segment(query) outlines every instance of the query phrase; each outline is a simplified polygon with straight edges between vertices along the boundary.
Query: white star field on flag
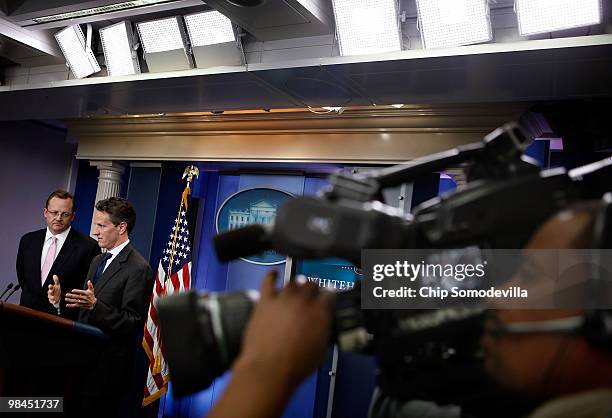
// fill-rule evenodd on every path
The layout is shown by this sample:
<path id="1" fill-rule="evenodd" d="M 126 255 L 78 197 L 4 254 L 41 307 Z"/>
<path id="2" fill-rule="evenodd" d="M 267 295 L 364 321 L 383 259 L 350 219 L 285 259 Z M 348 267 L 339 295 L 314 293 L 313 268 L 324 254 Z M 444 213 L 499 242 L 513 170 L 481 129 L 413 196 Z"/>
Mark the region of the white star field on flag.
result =
<path id="1" fill-rule="evenodd" d="M 176 270 L 177 266 L 191 261 L 191 249 L 189 245 L 189 233 L 187 221 L 185 220 L 186 212 L 182 210 L 179 215 L 179 220 L 175 219 L 173 224 L 172 231 L 162 253 L 163 255 L 162 259 L 164 269 L 167 270 L 171 258 L 173 263 L 172 271 Z M 174 257 L 172 257 L 172 251 L 174 245 Z"/>

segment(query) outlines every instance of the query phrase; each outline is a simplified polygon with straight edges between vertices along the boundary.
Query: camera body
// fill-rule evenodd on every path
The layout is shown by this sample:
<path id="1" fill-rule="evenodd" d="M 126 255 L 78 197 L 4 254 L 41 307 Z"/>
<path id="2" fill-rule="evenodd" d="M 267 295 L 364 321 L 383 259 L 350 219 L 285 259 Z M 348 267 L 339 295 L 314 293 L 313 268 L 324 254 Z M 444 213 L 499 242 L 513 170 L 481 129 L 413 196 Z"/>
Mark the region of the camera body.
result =
<path id="1" fill-rule="evenodd" d="M 281 207 L 272 226 L 254 225 L 224 233 L 213 238 L 220 261 L 227 261 L 272 249 L 296 258 L 340 257 L 360 266 L 362 249 L 424 248 L 429 249 L 521 249 L 539 225 L 556 212 L 581 199 L 601 198 L 612 186 L 612 158 L 568 172 L 564 168 L 543 170 L 522 155 L 529 142 L 527 134 L 516 124 L 508 124 L 491 133 L 482 142 L 431 156 L 417 162 L 387 168 L 368 176 L 332 175 L 330 188 L 320 197 L 300 197 L 292 199 Z M 431 397 L 438 401 L 448 401 L 457 396 L 457 387 L 466 387 L 465 381 L 484 379 L 478 342 L 486 312 L 480 308 L 466 308 L 431 310 L 362 310 L 359 283 L 354 289 L 338 294 L 333 321 L 333 340 L 344 350 L 376 353 L 381 371 L 379 382 L 384 391 L 398 398 Z M 191 291 L 161 299 L 158 308 L 162 341 L 172 377 L 174 393 L 180 396 L 203 389 L 228 368 L 239 353 L 242 333 L 257 297 L 256 293 L 206 294 Z M 424 203 L 408 215 L 377 200 L 382 189 L 413 180 L 421 174 L 441 170 L 455 164 L 464 164 L 468 174 L 468 185 L 463 189 Z"/>

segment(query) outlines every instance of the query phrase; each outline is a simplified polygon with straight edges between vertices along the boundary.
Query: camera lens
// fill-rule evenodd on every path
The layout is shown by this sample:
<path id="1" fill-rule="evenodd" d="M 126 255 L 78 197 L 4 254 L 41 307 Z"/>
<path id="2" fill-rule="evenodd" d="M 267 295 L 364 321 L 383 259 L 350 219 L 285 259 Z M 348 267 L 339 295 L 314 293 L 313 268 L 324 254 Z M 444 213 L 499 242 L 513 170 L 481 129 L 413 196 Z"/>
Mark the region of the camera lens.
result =
<path id="1" fill-rule="evenodd" d="M 258 293 L 254 291 L 220 295 L 214 294 L 203 295 L 193 291 L 161 298 L 158 305 L 162 344 L 164 355 L 168 364 L 175 394 L 180 396 L 204 389 L 210 385 L 214 379 L 225 372 L 240 352 L 240 346 L 243 332 L 255 302 L 258 298 Z"/>

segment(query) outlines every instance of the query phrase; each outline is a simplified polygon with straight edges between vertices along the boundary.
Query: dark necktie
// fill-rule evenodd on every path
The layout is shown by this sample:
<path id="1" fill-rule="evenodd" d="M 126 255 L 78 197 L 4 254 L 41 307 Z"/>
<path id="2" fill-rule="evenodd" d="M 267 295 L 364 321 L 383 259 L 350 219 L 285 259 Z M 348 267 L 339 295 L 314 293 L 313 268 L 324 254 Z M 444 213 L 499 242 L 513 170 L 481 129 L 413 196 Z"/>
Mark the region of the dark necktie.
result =
<path id="1" fill-rule="evenodd" d="M 95 274 L 92 281 L 92 284 L 95 285 L 98 280 L 102 277 L 107 261 L 113 256 L 110 252 L 105 252 L 101 257 L 100 262 L 98 266 Z"/>

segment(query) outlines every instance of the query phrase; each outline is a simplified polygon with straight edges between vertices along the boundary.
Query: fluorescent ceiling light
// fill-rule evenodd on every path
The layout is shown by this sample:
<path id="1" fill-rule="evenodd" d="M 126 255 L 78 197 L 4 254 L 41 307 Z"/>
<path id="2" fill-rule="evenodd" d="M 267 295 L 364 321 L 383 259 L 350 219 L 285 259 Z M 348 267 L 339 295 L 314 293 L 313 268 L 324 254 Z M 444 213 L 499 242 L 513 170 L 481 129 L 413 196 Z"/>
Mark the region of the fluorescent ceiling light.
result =
<path id="1" fill-rule="evenodd" d="M 69 67 L 76 79 L 84 78 L 92 74 L 100 71 L 101 69 L 90 47 L 86 45 L 85 37 L 79 25 L 74 25 L 66 28 L 55 34 L 55 37 L 65 57 Z"/>
<path id="2" fill-rule="evenodd" d="M 602 9 L 601 0 L 516 0 L 515 7 L 518 18 L 519 31 L 522 36 L 555 31 L 585 26 L 595 25 L 601 23 L 602 19 Z"/>
<path id="3" fill-rule="evenodd" d="M 235 41 L 235 37 L 231 20 L 222 14 L 216 11 L 206 12 L 188 15 L 184 16 L 188 34 L 192 46 L 196 47 L 231 42 Z"/>
<path id="4" fill-rule="evenodd" d="M 401 35 L 398 22 L 397 0 L 332 0 L 341 56 L 357 55 L 388 52 L 402 50 Z"/>
<path id="5" fill-rule="evenodd" d="M 488 5 L 486 0 L 416 0 L 420 31 L 425 48 L 438 48 L 451 47 L 486 42 L 492 40 L 492 32 Z"/>
<path id="6" fill-rule="evenodd" d="M 100 29 L 100 36 L 108 72 L 112 76 L 129 75 L 141 73 L 137 57 L 133 48 L 133 35 L 130 23 L 125 21 Z"/>
<path id="7" fill-rule="evenodd" d="M 137 23 L 137 27 L 143 49 L 149 72 L 163 72 L 170 71 L 185 70 L 193 68 L 193 62 L 190 49 L 188 52 L 186 36 L 182 19 L 180 16 L 175 16 L 156 20 Z"/>
<path id="8" fill-rule="evenodd" d="M 135 1 L 130 1 L 103 6 L 79 10 L 35 18 L 31 19 L 37 23 L 44 23 L 90 16 L 107 13 L 131 9 L 163 3 L 169 3 L 177 0 L 133 0 Z"/>
<path id="9" fill-rule="evenodd" d="M 159 52 L 169 51 L 181 49 L 185 49 L 185 44 L 183 32 L 179 22 L 179 17 L 171 17 L 152 21 L 137 23 L 137 27 L 145 54 L 149 54 Z"/>

